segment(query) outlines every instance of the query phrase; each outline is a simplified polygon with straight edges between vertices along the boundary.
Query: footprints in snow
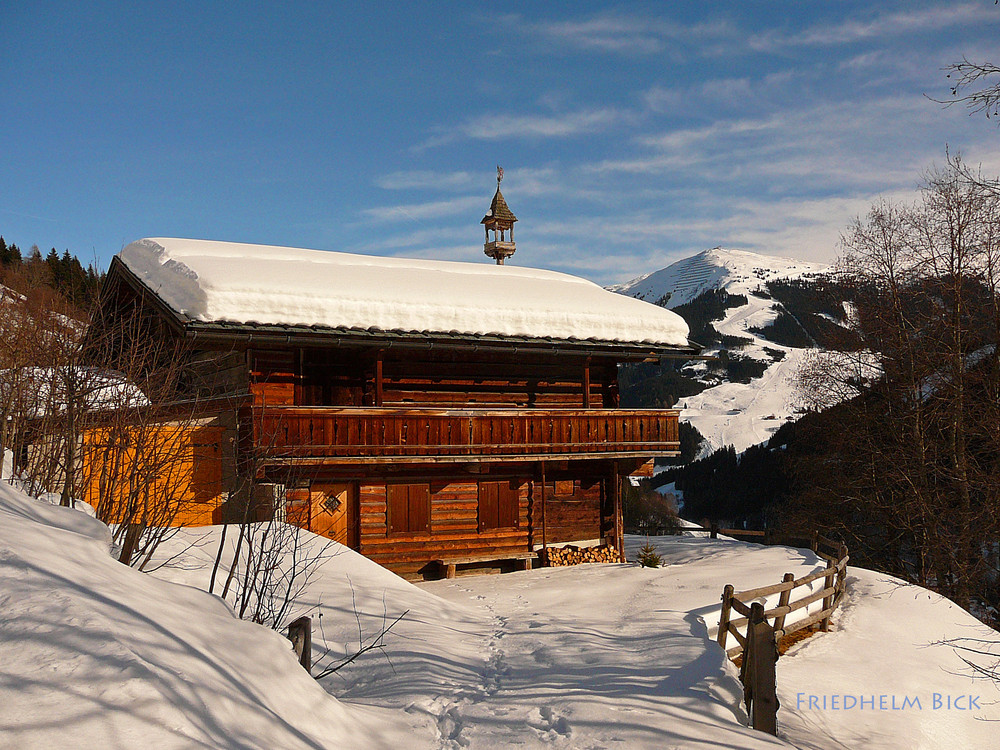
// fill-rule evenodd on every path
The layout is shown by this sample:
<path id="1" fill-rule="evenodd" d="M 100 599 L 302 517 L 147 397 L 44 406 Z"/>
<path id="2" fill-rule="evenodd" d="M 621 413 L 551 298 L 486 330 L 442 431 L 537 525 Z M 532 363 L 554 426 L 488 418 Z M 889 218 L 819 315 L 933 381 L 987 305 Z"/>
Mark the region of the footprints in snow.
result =
<path id="1" fill-rule="evenodd" d="M 527 719 L 528 726 L 532 729 L 544 740 L 552 741 L 567 737 L 571 734 L 571 726 L 566 718 L 556 713 L 551 707 L 543 706 L 532 710 Z"/>
<path id="2" fill-rule="evenodd" d="M 454 693 L 451 697 L 441 696 L 418 710 L 425 711 L 435 718 L 442 749 L 457 750 L 471 746 L 465 729 L 475 727 L 476 717 L 483 709 L 479 707 L 470 717 L 469 709 L 489 701 L 502 691 L 512 671 L 503 644 L 508 634 L 509 617 L 497 615 L 487 596 L 474 593 L 474 589 L 462 589 L 475 601 L 481 604 L 492 616 L 491 633 L 485 645 L 484 665 L 479 675 L 478 684 L 473 689 Z M 570 722 L 548 705 L 529 708 L 523 722 L 542 742 L 555 742 L 568 738 L 572 731 Z M 491 703 L 488 709 L 495 717 L 506 717 L 506 721 L 513 719 L 513 715 L 521 712 L 513 705 L 506 705 L 501 700 L 496 706 Z M 554 659 L 549 647 L 542 646 L 529 653 L 539 666 L 552 666 Z M 527 629 L 533 630 L 545 627 L 545 622 L 531 618 L 527 623 Z M 524 604 L 523 597 L 517 595 L 518 604 Z M 538 617 L 534 611 L 531 616 Z"/>

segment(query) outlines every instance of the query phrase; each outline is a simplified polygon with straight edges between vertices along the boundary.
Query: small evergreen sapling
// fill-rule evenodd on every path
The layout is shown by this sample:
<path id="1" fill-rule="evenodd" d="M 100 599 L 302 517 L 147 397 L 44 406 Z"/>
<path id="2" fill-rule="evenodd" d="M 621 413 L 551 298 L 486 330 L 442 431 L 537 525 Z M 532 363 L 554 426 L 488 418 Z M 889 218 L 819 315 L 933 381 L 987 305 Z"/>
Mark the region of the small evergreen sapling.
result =
<path id="1" fill-rule="evenodd" d="M 647 539 L 646 545 L 640 549 L 636 559 L 642 567 L 659 568 L 663 562 L 661 557 Z"/>

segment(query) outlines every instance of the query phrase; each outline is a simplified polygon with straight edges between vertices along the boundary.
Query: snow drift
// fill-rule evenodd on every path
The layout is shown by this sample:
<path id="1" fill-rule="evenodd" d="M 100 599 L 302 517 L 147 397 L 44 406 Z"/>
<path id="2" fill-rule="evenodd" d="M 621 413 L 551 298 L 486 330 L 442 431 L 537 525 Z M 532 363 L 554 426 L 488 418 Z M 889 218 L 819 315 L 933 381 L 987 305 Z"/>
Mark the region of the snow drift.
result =
<path id="1" fill-rule="evenodd" d="M 225 603 L 197 589 L 164 582 L 115 562 L 108 554 L 108 528 L 84 513 L 31 500 L 4 483 L 0 485 L 0 733 L 5 748 L 73 747 L 100 748 L 321 748 L 334 746 L 365 748 L 401 746 L 391 717 L 365 709 L 345 707 L 326 692 L 299 667 L 288 641 L 276 633 L 237 619 Z"/>

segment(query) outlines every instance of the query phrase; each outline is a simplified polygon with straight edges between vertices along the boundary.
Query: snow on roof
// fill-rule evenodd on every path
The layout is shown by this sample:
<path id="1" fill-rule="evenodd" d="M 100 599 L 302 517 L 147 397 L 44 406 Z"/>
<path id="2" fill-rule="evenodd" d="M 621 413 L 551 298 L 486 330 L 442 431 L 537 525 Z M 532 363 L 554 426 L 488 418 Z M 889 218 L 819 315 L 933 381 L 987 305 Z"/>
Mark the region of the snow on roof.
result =
<path id="1" fill-rule="evenodd" d="M 167 304 L 191 321 L 307 325 L 398 331 L 606 341 L 686 347 L 688 327 L 678 315 L 649 303 L 610 292 L 585 279 L 553 271 L 478 263 L 418 260 L 201 240 L 156 238 L 139 240 L 127 246 L 119 256 L 126 266 Z"/>

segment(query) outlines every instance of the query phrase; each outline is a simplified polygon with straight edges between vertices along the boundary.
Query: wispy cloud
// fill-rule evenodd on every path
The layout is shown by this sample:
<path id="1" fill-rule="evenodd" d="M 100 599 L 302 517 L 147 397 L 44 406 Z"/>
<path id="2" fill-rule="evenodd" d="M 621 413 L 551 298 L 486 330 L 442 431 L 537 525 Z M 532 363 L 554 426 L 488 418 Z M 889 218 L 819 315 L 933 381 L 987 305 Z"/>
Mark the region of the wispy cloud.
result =
<path id="1" fill-rule="evenodd" d="M 379 187 L 389 190 L 451 189 L 466 188 L 474 184 L 473 174 L 465 170 L 459 171 L 445 172 L 429 170 L 400 170 L 380 177 L 374 183 Z"/>
<path id="2" fill-rule="evenodd" d="M 510 113 L 483 115 L 469 118 L 453 126 L 443 126 L 436 129 L 434 134 L 418 146 L 418 151 L 464 139 L 479 140 L 566 138 L 582 134 L 604 131 L 630 117 L 630 113 L 614 108 L 602 107 L 551 113 L 532 113 L 518 114 Z"/>
<path id="3" fill-rule="evenodd" d="M 649 16 L 620 13 L 604 13 L 585 18 L 543 21 L 528 23 L 518 17 L 511 18 L 520 32 L 535 35 L 549 42 L 580 50 L 631 55 L 647 55 L 661 52 L 677 41 L 728 36 L 734 31 L 726 21 L 718 20 L 704 23 L 688 24 L 666 21 Z"/>
<path id="4" fill-rule="evenodd" d="M 772 32 L 750 36 L 747 41 L 752 48 L 760 50 L 769 50 L 791 45 L 826 45 L 847 44 L 874 39 L 885 39 L 891 37 L 924 32 L 942 32 L 958 26 L 996 21 L 996 12 L 980 3 L 949 4 L 876 14 L 864 19 L 849 19 L 838 23 L 817 25 L 796 33 L 788 34 Z"/>
<path id="5" fill-rule="evenodd" d="M 389 221 L 407 220 L 418 221 L 449 216 L 469 211 L 483 204 L 483 196 L 464 196 L 456 198 L 420 203 L 416 203 L 370 208 L 363 211 L 364 215 L 373 220 L 382 222 Z"/>

